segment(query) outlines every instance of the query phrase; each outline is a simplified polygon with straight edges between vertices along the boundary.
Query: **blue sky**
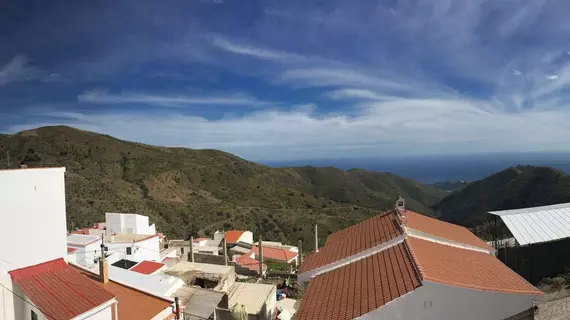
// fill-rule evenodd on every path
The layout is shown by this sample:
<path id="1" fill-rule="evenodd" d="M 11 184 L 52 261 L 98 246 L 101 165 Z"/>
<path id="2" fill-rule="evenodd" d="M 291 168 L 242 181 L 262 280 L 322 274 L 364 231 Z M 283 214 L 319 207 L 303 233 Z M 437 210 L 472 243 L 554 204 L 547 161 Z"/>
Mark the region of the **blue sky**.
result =
<path id="1" fill-rule="evenodd" d="M 541 151 L 570 151 L 570 25 L 568 1 L 526 0 L 384 0 L 380 1 L 328 0 L 260 1 L 238 0 L 106 1 L 20 1 L 3 1 L 0 7 L 0 132 L 11 133 L 45 125 L 64 124 L 141 142 L 161 145 L 222 149 L 253 160 L 280 160 L 345 157 L 370 157 L 398 154 L 456 154 L 478 152 Z"/>

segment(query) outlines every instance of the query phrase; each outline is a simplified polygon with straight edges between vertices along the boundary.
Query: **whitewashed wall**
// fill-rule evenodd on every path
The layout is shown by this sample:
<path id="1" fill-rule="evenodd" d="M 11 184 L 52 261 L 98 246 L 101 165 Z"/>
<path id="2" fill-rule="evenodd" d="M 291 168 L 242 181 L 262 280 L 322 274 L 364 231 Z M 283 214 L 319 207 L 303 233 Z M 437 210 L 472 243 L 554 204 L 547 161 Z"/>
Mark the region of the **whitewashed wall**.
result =
<path id="1" fill-rule="evenodd" d="M 425 282 L 423 286 L 405 295 L 374 311 L 360 317 L 358 319 L 373 320 L 454 320 L 458 319 L 467 320 L 501 320 L 526 310 L 533 306 L 533 296 L 512 294 L 506 294 L 474 290 L 438 284 L 429 282 Z"/>
<path id="2" fill-rule="evenodd" d="M 0 260 L 4 260 L 8 267 L 8 271 L 60 258 L 67 257 L 67 236 L 64 168 L 44 168 L 38 169 L 4 170 L 0 172 L 0 225 L 0 243 L 5 244 L 0 251 Z M 42 245 L 37 245 L 39 238 Z M 25 254 L 21 251 L 25 247 Z"/>
<path id="3" fill-rule="evenodd" d="M 0 276 L 0 282 L 4 286 L 0 286 L 0 320 L 17 320 L 30 319 L 32 310 L 37 314 L 39 320 L 50 320 L 38 309 L 33 306 L 33 304 L 18 287 L 12 284 L 10 275 L 6 273 L 2 273 Z M 15 296 L 12 292 L 16 294 Z"/>
<path id="4" fill-rule="evenodd" d="M 68 247 L 76 249 L 75 254 L 76 258 L 75 259 L 75 263 L 88 267 L 93 266 L 95 258 L 101 255 L 101 242 L 97 241 L 84 246 L 80 246 L 68 245 Z"/>
<path id="5" fill-rule="evenodd" d="M 137 214 L 113 213 L 106 213 L 106 219 L 107 235 L 111 235 L 115 233 L 120 234 L 120 233 L 135 234 L 148 234 L 148 235 L 156 233 L 156 229 L 155 224 L 149 225 L 149 217 Z"/>
<path id="6" fill-rule="evenodd" d="M 110 254 L 116 252 L 122 257 L 133 261 L 138 262 L 145 260 L 160 262 L 160 256 L 159 252 L 160 248 L 158 236 L 156 236 L 142 241 L 135 242 L 134 244 L 130 243 L 106 243 Z M 127 247 L 133 247 L 131 255 L 127 255 Z"/>
<path id="7" fill-rule="evenodd" d="M 253 237 L 253 233 L 250 231 L 245 231 L 240 237 L 238 240 L 238 242 L 242 242 L 246 243 L 253 244 L 254 240 Z"/>

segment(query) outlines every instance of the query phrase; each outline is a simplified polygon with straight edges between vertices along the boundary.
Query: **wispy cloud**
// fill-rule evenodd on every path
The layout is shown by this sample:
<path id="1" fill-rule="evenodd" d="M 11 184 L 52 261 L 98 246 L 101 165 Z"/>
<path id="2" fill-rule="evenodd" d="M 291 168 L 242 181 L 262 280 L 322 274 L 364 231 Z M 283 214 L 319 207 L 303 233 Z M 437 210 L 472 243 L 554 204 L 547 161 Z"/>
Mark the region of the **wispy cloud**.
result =
<path id="1" fill-rule="evenodd" d="M 36 76 L 36 70 L 28 65 L 28 59 L 23 55 L 19 55 L 14 57 L 4 65 L 5 66 L 0 67 L 0 85 L 5 85 L 13 82 L 28 81 L 34 79 Z"/>
<path id="2" fill-rule="evenodd" d="M 275 103 L 260 100 L 241 94 L 213 96 L 195 95 L 156 95 L 140 93 L 125 93 L 113 94 L 103 90 L 91 90 L 78 95 L 78 101 L 83 102 L 103 104 L 138 104 L 169 107 L 181 107 L 197 105 L 234 105 L 257 106 L 267 106 Z"/>

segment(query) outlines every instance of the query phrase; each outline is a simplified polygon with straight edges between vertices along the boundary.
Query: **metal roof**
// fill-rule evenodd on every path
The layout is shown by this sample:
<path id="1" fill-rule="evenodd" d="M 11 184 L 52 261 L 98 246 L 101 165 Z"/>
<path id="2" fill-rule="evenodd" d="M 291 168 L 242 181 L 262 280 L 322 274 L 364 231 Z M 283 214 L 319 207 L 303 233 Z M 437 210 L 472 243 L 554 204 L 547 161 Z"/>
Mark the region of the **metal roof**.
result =
<path id="1" fill-rule="evenodd" d="M 521 246 L 558 240 L 570 237 L 570 203 L 510 210 L 496 211 L 488 212 L 500 217 Z"/>

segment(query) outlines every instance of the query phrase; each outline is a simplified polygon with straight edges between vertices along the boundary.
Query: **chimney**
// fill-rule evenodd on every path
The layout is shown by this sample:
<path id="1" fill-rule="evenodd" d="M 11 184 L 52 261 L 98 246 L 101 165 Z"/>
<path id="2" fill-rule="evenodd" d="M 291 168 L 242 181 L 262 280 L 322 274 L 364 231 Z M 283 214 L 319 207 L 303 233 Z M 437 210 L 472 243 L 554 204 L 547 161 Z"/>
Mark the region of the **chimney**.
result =
<path id="1" fill-rule="evenodd" d="M 396 201 L 396 208 L 399 210 L 405 211 L 405 199 L 400 196 L 398 196 L 398 199 Z"/>
<path id="2" fill-rule="evenodd" d="M 105 257 L 105 253 L 106 249 L 104 242 L 104 237 L 105 236 L 101 235 L 101 240 L 102 242 L 100 246 L 101 248 L 101 256 L 99 262 L 99 270 L 100 282 L 104 284 L 108 283 L 109 281 L 108 268 L 108 263 Z"/>
<path id="3" fill-rule="evenodd" d="M 258 259 L 259 263 L 259 273 L 261 279 L 263 276 L 263 242 L 261 236 L 258 243 L 258 251 L 259 255 Z"/>
<path id="4" fill-rule="evenodd" d="M 194 262 L 194 254 L 193 245 L 194 239 L 191 235 L 190 240 L 190 246 L 188 256 L 188 261 L 193 262 Z"/>
<path id="5" fill-rule="evenodd" d="M 315 224 L 315 252 L 319 252 L 318 233 L 318 226 L 319 225 Z"/>
<path id="6" fill-rule="evenodd" d="M 300 266 L 302 264 L 303 260 L 303 255 L 302 246 L 303 242 L 300 238 L 298 241 L 298 261 L 299 261 L 298 265 Z"/>

